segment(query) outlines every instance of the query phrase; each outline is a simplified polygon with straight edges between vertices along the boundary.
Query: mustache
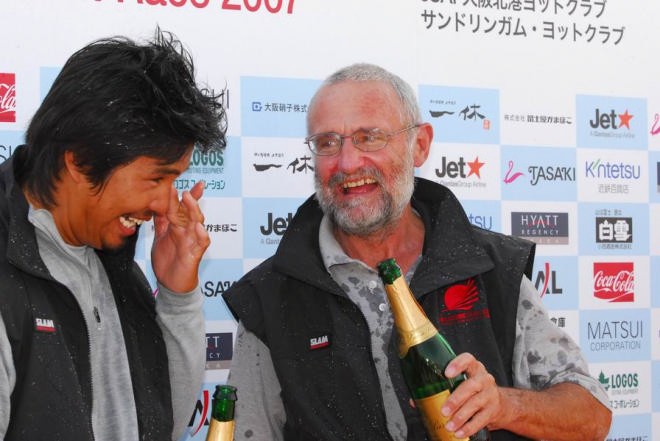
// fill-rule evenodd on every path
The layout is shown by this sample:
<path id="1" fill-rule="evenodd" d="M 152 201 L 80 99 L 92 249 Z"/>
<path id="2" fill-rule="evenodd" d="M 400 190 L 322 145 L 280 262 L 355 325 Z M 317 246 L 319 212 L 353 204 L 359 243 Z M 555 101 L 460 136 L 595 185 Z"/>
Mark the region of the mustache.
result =
<path id="1" fill-rule="evenodd" d="M 339 172 L 333 175 L 328 181 L 329 186 L 341 185 L 344 181 L 351 180 L 357 180 L 367 178 L 373 179 L 380 186 L 384 180 L 384 176 L 377 168 L 373 167 L 364 167 L 353 173 L 349 173 Z"/>

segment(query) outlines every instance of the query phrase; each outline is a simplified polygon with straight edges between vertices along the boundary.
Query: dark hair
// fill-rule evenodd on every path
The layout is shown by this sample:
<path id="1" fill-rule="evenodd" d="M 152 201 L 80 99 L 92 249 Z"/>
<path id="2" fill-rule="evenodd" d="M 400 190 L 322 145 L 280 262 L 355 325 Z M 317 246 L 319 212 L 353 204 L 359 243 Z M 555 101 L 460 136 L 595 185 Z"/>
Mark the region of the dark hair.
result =
<path id="1" fill-rule="evenodd" d="M 114 170 L 142 156 L 158 159 L 166 163 L 176 162 L 193 146 L 204 152 L 225 147 L 226 115 L 223 105 L 224 90 L 218 94 L 196 85 L 192 58 L 176 37 L 157 28 L 154 40 L 143 45 L 121 36 L 97 40 L 79 50 L 68 59 L 30 123 L 27 132 L 22 164 L 17 167 L 16 174 L 19 184 L 48 209 L 55 205 L 54 192 L 63 163 L 64 151 L 73 151 L 76 164 L 81 168 L 94 187 L 101 189 Z"/>

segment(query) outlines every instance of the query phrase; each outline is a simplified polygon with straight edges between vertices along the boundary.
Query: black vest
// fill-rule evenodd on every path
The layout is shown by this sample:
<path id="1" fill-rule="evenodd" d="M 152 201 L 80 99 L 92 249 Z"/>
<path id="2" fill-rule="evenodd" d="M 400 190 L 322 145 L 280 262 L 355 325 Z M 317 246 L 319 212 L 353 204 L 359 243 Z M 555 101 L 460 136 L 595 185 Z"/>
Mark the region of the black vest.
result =
<path id="1" fill-rule="evenodd" d="M 91 386 L 88 337 L 82 313 L 73 296 L 67 288 L 52 279 L 39 256 L 33 227 L 27 220 L 27 204 L 13 180 L 11 159 L 0 165 L 0 310 L 11 345 L 17 378 L 11 397 L 11 415 L 5 441 L 38 441 L 42 440 L 83 441 L 93 440 L 91 424 Z M 155 320 L 155 305 L 148 282 L 133 260 L 134 243 L 117 254 L 99 253 L 112 287 L 122 327 L 134 392 L 140 439 L 158 441 L 171 439 L 173 424 L 171 396 L 166 350 L 160 329 Z"/>
<path id="2" fill-rule="evenodd" d="M 298 211 L 286 232 L 276 254 L 235 284 L 224 296 L 233 313 L 269 347 L 276 372 L 282 388 L 282 397 L 286 412 L 285 440 L 381 440 L 392 439 L 387 431 L 384 407 L 375 366 L 372 359 L 368 326 L 362 314 L 326 272 L 318 248 L 318 227 L 322 215 L 315 201 L 310 198 Z M 411 288 L 428 315 L 458 353 L 468 351 L 478 358 L 501 386 L 512 386 L 512 362 L 519 286 L 524 273 L 530 276 L 534 247 L 532 243 L 499 234 L 476 229 L 470 225 L 455 198 L 443 187 L 418 179 L 413 204 L 426 224 L 426 236 L 423 257 L 411 282 Z M 395 342 L 392 338 L 388 358 L 391 376 L 408 426 L 408 440 L 427 440 L 419 413 L 408 405 L 409 394 L 401 374 Z M 508 432 L 492 432 L 493 441 L 524 439 Z M 468 304 L 464 302 L 468 290 L 471 295 Z"/>

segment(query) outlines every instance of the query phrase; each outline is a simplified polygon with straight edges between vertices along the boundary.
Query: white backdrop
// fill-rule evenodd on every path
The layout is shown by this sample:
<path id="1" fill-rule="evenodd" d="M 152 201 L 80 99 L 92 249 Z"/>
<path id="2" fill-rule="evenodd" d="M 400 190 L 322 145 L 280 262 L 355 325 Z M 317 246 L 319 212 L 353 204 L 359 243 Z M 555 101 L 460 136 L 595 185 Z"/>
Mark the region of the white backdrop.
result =
<path id="1" fill-rule="evenodd" d="M 615 415 L 609 441 L 660 439 L 660 235 L 656 226 L 660 215 L 660 92 L 656 87 L 659 71 L 653 53 L 660 34 L 654 19 L 660 14 L 660 3 L 652 0 L 491 0 L 70 0 L 62 3 L 43 0 L 0 0 L 0 17 L 4 31 L 0 44 L 0 163 L 21 141 L 28 122 L 68 55 L 94 39 L 120 34 L 138 39 L 151 38 L 156 25 L 175 33 L 193 53 L 200 82 L 228 90 L 229 146 L 223 155 L 195 155 L 189 171 L 176 182 L 180 190 L 203 178 L 208 184 L 203 204 L 213 242 L 201 269 L 208 337 L 207 379 L 184 439 L 204 440 L 209 411 L 207 400 L 215 384 L 226 381 L 235 324 L 219 296 L 246 271 L 273 253 L 295 208 L 312 192 L 312 158 L 302 142 L 307 101 L 322 79 L 338 68 L 357 61 L 375 62 L 405 78 L 416 88 L 425 119 L 433 124 L 436 135 L 430 160 L 417 173 L 451 187 L 461 199 L 473 224 L 534 239 L 539 243 L 533 280 L 557 325 L 565 328 L 583 348 L 593 373 L 607 387 Z M 138 259 L 149 275 L 149 230 L 143 227 Z"/>

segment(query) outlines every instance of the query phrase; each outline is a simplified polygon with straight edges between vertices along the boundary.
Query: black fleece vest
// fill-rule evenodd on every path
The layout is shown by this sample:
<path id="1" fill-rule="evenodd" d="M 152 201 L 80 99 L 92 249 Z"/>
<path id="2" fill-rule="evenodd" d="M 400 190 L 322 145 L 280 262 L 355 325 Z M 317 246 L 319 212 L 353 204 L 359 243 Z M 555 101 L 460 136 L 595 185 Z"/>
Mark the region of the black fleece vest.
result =
<path id="1" fill-rule="evenodd" d="M 301 238 L 262 264 L 233 286 L 224 297 L 234 314 L 269 347 L 276 372 L 282 388 L 282 397 L 286 412 L 285 440 L 366 440 L 378 441 L 391 439 L 387 429 L 384 406 L 371 350 L 368 326 L 362 314 L 323 269 L 316 245 L 309 249 L 319 228 L 308 228 L 303 225 L 318 225 L 321 216 L 308 201 L 297 213 L 300 222 L 289 226 Z M 519 286 L 524 273 L 531 274 L 534 244 L 499 234 L 460 226 L 456 231 L 463 231 L 472 237 L 471 241 L 478 253 L 446 257 L 440 266 L 437 259 L 423 257 L 410 285 L 428 315 L 458 353 L 465 351 L 472 352 L 503 387 L 512 385 L 512 362 Z M 409 395 L 401 374 L 393 338 L 388 357 L 391 376 L 408 426 L 408 441 L 427 440 L 419 413 L 408 405 Z M 525 439 L 508 432 L 499 431 L 491 433 L 493 441 Z M 429 232 L 434 218 L 421 205 L 416 208 L 422 215 Z M 305 260 L 291 258 L 296 253 Z"/>
<path id="2" fill-rule="evenodd" d="M 88 337 L 82 313 L 73 296 L 67 288 L 52 279 L 40 258 L 32 225 L 27 220 L 27 203 L 13 180 L 11 159 L 0 165 L 0 310 L 10 342 L 17 378 L 11 397 L 11 414 L 5 441 L 93 441 L 91 422 L 91 386 Z M 171 396 L 166 350 L 160 329 L 155 320 L 155 305 L 148 283 L 133 260 L 134 243 L 120 253 L 99 255 L 109 278 L 117 306 L 127 351 L 135 401 L 140 439 L 158 441 L 171 439 L 173 424 Z"/>

